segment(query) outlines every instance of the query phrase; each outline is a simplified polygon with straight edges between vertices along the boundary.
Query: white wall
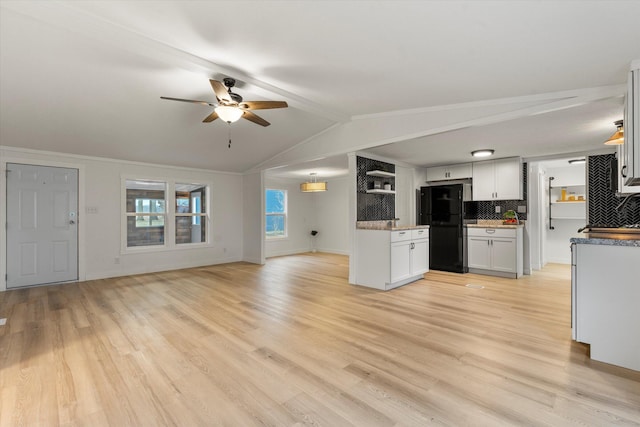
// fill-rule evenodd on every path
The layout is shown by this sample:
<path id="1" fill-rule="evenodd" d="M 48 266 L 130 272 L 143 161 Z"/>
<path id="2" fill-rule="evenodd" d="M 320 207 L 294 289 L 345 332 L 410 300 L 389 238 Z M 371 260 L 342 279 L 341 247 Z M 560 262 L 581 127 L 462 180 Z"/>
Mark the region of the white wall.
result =
<path id="1" fill-rule="evenodd" d="M 264 172 L 258 172 L 256 173 L 244 175 L 242 179 L 242 186 L 241 197 L 237 198 L 243 200 L 243 210 L 235 213 L 237 216 L 242 218 L 242 235 L 243 249 L 242 260 L 253 263 L 260 264 L 264 264 L 265 260 L 265 256 L 264 231 L 265 227 L 264 212 Z"/>
<path id="2" fill-rule="evenodd" d="M 328 191 L 314 194 L 314 218 L 315 229 L 320 232 L 316 237 L 316 247 L 317 251 L 349 255 L 349 211 L 348 207 L 349 199 L 349 177 L 345 177 L 337 178 L 328 180 Z"/>
<path id="3" fill-rule="evenodd" d="M 9 147 L 0 147 L 0 165 L 4 172 L 7 163 L 22 163 L 75 168 L 79 168 L 79 209 L 78 214 L 79 236 L 79 280 L 87 280 L 237 261 L 242 260 L 242 235 L 243 231 L 242 214 L 242 175 L 111 160 L 28 150 L 22 150 Z M 207 245 L 195 247 L 181 247 L 169 250 L 161 248 L 133 253 L 121 249 L 121 223 L 122 219 L 121 194 L 121 180 L 122 176 L 174 180 L 183 182 L 208 184 L 211 189 L 211 204 L 210 241 Z M 0 278 L 6 273 L 6 230 L 2 227 L 0 242 L 2 252 L 0 263 Z M 4 202 L 6 198 L 6 178 L 3 172 L 0 176 L 0 199 Z M 0 223 L 6 223 L 6 211 L 3 207 L 0 211 Z M 85 214 L 87 207 L 97 208 L 97 214 Z M 0 283 L 0 290 L 4 290 L 5 284 L 4 279 Z"/>

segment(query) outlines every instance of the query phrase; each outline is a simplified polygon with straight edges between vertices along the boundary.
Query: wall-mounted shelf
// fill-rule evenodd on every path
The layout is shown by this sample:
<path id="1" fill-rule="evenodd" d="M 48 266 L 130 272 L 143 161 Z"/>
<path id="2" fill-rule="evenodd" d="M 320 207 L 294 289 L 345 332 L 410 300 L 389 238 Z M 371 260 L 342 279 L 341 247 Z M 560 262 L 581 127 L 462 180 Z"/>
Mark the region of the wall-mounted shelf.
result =
<path id="1" fill-rule="evenodd" d="M 577 220 L 584 221 L 585 219 L 585 217 L 583 216 L 581 217 L 554 217 L 550 219 L 555 220 Z"/>
<path id="2" fill-rule="evenodd" d="M 394 190 L 375 189 L 374 189 L 370 189 L 366 190 L 366 193 L 371 194 L 396 194 L 396 191 Z"/>
<path id="3" fill-rule="evenodd" d="M 385 172 L 387 171 L 376 170 L 366 171 L 366 175 L 370 176 L 386 178 L 393 178 L 396 176 L 395 173 Z"/>
<path id="4" fill-rule="evenodd" d="M 583 204 L 587 201 L 585 200 L 576 200 L 570 201 L 572 200 L 569 200 L 565 201 L 559 201 L 551 202 L 551 204 Z"/>

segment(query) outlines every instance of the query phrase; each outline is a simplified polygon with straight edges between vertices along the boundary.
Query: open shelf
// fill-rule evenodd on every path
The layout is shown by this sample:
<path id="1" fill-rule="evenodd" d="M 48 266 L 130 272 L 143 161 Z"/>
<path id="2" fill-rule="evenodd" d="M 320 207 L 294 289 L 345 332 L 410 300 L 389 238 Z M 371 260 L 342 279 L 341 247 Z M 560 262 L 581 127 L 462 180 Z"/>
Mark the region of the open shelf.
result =
<path id="1" fill-rule="evenodd" d="M 367 192 L 365 193 L 374 194 L 396 194 L 396 191 L 394 190 L 375 189 L 374 189 L 369 189 L 365 191 Z"/>
<path id="2" fill-rule="evenodd" d="M 583 204 L 587 201 L 585 200 L 576 200 L 572 201 L 566 200 L 568 201 L 559 201 L 551 202 L 551 204 Z"/>
<path id="3" fill-rule="evenodd" d="M 579 220 L 583 221 L 587 218 L 584 216 L 582 217 L 554 217 L 550 219 L 552 220 Z"/>
<path id="4" fill-rule="evenodd" d="M 367 170 L 366 175 L 370 176 L 388 178 L 392 178 L 396 176 L 395 173 L 385 172 L 387 171 L 375 170 L 371 170 L 373 171 L 368 171 Z"/>

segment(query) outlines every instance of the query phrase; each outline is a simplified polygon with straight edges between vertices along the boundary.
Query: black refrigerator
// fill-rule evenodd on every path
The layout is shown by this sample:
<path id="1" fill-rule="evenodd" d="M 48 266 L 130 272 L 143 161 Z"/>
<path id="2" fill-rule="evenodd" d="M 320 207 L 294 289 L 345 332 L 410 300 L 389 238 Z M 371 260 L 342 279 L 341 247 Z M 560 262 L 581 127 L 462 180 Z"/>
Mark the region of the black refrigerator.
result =
<path id="1" fill-rule="evenodd" d="M 424 187 L 420 188 L 420 224 L 430 226 L 429 268 L 433 270 L 439 270 L 460 273 L 468 273 L 466 242 L 466 228 L 464 227 L 465 207 L 470 208 L 465 202 L 470 192 L 470 184 L 448 184 Z"/>

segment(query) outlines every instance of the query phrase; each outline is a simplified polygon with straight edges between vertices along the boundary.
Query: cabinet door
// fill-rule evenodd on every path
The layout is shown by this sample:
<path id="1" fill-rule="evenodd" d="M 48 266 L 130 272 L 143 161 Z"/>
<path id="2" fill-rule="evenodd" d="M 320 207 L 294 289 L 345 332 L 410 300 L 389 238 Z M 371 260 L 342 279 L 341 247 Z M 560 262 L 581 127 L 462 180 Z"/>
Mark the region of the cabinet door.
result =
<path id="1" fill-rule="evenodd" d="M 495 184 L 496 200 L 519 200 L 523 198 L 522 187 L 522 166 L 520 160 L 516 158 L 517 159 L 511 159 L 495 160 Z"/>
<path id="2" fill-rule="evenodd" d="M 491 238 L 491 256 L 492 270 L 503 272 L 516 273 L 517 269 L 517 255 L 516 240 L 514 239 L 498 238 Z"/>
<path id="3" fill-rule="evenodd" d="M 468 268 L 491 269 L 490 239 L 482 237 L 468 237 Z"/>
<path id="4" fill-rule="evenodd" d="M 413 248 L 411 251 L 411 271 L 412 275 L 422 274 L 427 272 L 429 269 L 429 239 L 422 239 L 418 240 L 413 240 Z"/>
<path id="5" fill-rule="evenodd" d="M 390 279 L 391 283 L 411 277 L 411 241 L 402 241 L 404 242 L 392 243 L 391 246 L 391 258 Z"/>
<path id="6" fill-rule="evenodd" d="M 464 164 L 458 164 L 449 166 L 448 169 L 449 169 L 448 174 L 449 179 L 464 179 L 472 177 L 472 163 L 466 163 Z"/>
<path id="7" fill-rule="evenodd" d="M 427 176 L 427 181 L 436 181 L 449 179 L 447 176 L 447 167 L 445 166 L 441 166 L 439 167 L 433 167 L 427 168 L 426 174 Z"/>
<path id="8" fill-rule="evenodd" d="M 472 169 L 473 177 L 473 183 L 472 192 L 474 201 L 483 201 L 494 200 L 495 188 L 495 181 L 494 164 L 492 160 L 488 162 L 479 162 L 473 163 Z"/>

